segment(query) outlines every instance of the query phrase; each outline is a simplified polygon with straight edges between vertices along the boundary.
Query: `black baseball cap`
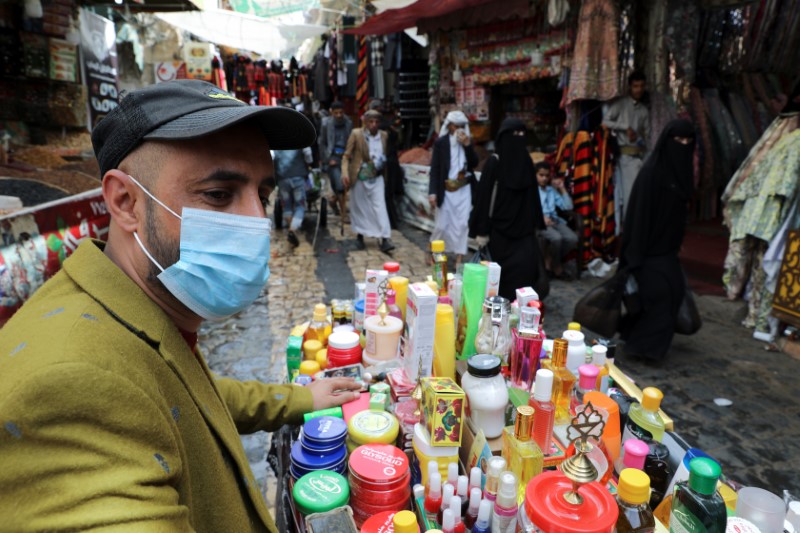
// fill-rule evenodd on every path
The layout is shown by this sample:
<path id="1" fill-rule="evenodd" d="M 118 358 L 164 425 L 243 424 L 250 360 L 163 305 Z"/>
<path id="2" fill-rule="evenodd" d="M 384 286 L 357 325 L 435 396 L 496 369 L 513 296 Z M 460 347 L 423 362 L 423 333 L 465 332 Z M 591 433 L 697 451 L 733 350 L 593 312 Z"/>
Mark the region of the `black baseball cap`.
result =
<path id="1" fill-rule="evenodd" d="M 250 106 L 210 83 L 198 80 L 177 80 L 149 86 L 127 93 L 121 100 L 118 106 L 98 123 L 92 133 L 92 143 L 102 176 L 109 170 L 117 167 L 128 154 L 146 140 L 181 140 L 197 138 L 222 130 L 244 121 L 252 121 L 262 129 L 271 149 L 282 150 L 306 148 L 315 141 L 316 135 L 314 127 L 304 115 L 290 108 L 280 107 Z"/>

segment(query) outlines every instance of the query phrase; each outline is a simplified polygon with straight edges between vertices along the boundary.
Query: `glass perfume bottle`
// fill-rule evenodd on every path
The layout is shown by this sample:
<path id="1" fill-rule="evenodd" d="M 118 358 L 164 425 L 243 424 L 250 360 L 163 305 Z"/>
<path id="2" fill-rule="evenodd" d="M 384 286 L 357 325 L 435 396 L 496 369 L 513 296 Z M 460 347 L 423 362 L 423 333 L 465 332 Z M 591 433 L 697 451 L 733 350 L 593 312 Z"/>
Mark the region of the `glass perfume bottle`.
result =
<path id="1" fill-rule="evenodd" d="M 555 418 L 555 405 L 552 401 L 553 381 L 553 372 L 546 369 L 539 369 L 536 373 L 535 388 L 528 404 L 534 409 L 534 419 L 532 433 L 532 437 L 542 451 L 543 455 L 549 455 L 552 450 L 552 440 Z"/>
<path id="2" fill-rule="evenodd" d="M 574 393 L 574 386 L 577 378 L 565 367 L 567 357 L 568 343 L 565 339 L 555 339 L 553 343 L 552 355 L 550 360 L 542 363 L 542 367 L 552 371 L 553 373 L 553 387 L 552 400 L 556 407 L 555 423 L 560 425 L 569 423 L 571 419 L 570 410 L 572 396 Z"/>
<path id="3" fill-rule="evenodd" d="M 534 410 L 531 406 L 519 406 L 516 410 L 516 418 L 514 426 L 509 426 L 504 429 L 503 437 L 502 456 L 507 462 L 509 470 L 514 474 L 518 484 L 517 490 L 518 504 L 522 501 L 527 483 L 535 476 L 542 472 L 543 464 L 543 455 L 541 449 L 531 438 L 533 424 Z"/>
<path id="4" fill-rule="evenodd" d="M 680 533 L 684 531 L 694 531 L 708 533 L 724 533 L 727 525 L 727 514 L 725 504 L 721 496 L 716 491 L 717 482 L 721 474 L 721 469 L 715 461 L 707 458 L 694 458 L 689 465 L 689 480 L 680 482 L 676 486 L 673 496 L 670 518 L 670 532 Z"/>
<path id="5" fill-rule="evenodd" d="M 483 315 L 480 321 L 474 344 L 477 353 L 484 354 L 491 354 L 500 357 L 502 366 L 508 367 L 508 358 L 512 343 L 509 321 L 510 303 L 506 298 L 495 296 L 484 299 Z"/>
<path id="6" fill-rule="evenodd" d="M 519 310 L 519 328 L 512 331 L 513 341 L 510 359 L 511 375 L 511 385 L 527 391 L 531 388 L 536 370 L 538 369 L 540 356 L 544 337 L 540 330 L 539 325 L 541 314 L 538 309 L 530 307 L 524 307 Z"/>

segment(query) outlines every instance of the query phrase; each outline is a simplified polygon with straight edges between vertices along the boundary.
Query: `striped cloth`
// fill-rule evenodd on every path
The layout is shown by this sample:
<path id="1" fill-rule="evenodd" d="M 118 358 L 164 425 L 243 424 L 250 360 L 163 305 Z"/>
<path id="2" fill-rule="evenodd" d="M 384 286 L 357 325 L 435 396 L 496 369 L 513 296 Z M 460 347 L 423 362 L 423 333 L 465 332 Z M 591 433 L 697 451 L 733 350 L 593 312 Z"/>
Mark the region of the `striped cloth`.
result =
<path id="1" fill-rule="evenodd" d="M 361 35 L 359 39 L 357 74 L 356 93 L 356 101 L 358 105 L 359 116 L 363 115 L 367 110 L 367 106 L 369 94 L 368 65 L 367 49 L 368 45 L 366 36 Z"/>

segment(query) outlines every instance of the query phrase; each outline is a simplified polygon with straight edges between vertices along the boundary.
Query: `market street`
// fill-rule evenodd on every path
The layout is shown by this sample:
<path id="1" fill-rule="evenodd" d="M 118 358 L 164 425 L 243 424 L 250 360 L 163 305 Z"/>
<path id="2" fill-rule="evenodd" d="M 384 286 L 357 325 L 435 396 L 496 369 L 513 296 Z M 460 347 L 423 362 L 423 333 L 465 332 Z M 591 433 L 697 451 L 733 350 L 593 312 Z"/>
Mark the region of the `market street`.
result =
<path id="1" fill-rule="evenodd" d="M 800 456 L 800 402 L 786 377 L 800 374 L 800 362 L 785 353 L 765 351 L 765 344 L 752 339 L 750 331 L 738 325 L 744 315 L 744 304 L 715 296 L 699 296 L 697 300 L 703 320 L 703 328 L 693 336 L 676 336 L 667 362 L 662 367 L 648 366 L 618 358 L 617 363 L 640 387 L 655 386 L 664 391 L 663 409 L 674 419 L 676 432 L 692 446 L 701 448 L 725 465 L 725 475 L 743 484 L 800 493 L 800 474 L 794 461 Z M 344 238 L 339 233 L 338 217 L 330 216 L 328 228 L 321 228 L 315 252 L 310 248 L 315 217 L 312 212 L 305 219 L 306 234 L 299 247 L 292 251 L 283 231 L 273 232 L 271 270 L 267 292 L 248 310 L 221 323 L 206 322 L 199 342 L 212 370 L 221 375 L 279 383 L 285 378 L 285 341 L 293 325 L 308 320 L 315 302 L 353 298 L 353 285 L 368 267 L 380 267 L 387 258 L 368 239 L 366 251 L 358 251 L 346 228 Z M 557 280 L 551 281 L 551 293 L 545 301 L 545 328 L 552 338 L 565 329 L 577 299 L 601 281 L 585 273 L 580 280 L 569 282 Z M 402 264 L 403 274 L 416 281 L 428 274 L 425 258 L 429 234 L 405 224 L 391 235 L 397 247 L 391 256 Z M 242 438 L 256 477 L 273 506 L 275 476 L 266 468 L 267 434 L 261 433 Z M 726 407 L 716 405 L 714 399 L 728 399 L 733 403 Z M 587 341 L 595 336 L 587 332 Z"/>

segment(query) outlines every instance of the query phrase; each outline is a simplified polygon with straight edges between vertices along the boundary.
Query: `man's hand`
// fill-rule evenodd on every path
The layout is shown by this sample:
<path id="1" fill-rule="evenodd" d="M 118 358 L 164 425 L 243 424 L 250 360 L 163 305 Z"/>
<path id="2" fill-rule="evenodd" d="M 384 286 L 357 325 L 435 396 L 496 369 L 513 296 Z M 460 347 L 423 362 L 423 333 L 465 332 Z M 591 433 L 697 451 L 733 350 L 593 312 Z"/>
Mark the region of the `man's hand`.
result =
<path id="1" fill-rule="evenodd" d="M 328 161 L 328 165 L 332 167 L 338 166 L 339 162 L 335 159 L 331 159 Z"/>
<path id="2" fill-rule="evenodd" d="M 631 143 L 636 142 L 636 141 L 638 137 L 636 131 L 629 127 L 627 131 L 628 138 Z"/>
<path id="3" fill-rule="evenodd" d="M 551 218 L 547 216 L 545 216 L 544 219 L 546 226 L 553 226 L 555 225 L 555 221 Z"/>
<path id="4" fill-rule="evenodd" d="M 349 189 L 350 187 L 350 180 L 349 176 L 342 175 L 342 181 L 345 189 Z"/>
<path id="5" fill-rule="evenodd" d="M 338 406 L 360 398 L 360 385 L 352 378 L 337 377 L 335 378 L 324 378 L 318 379 L 306 387 L 311 391 L 313 399 L 313 410 L 316 411 Z"/>
<path id="6" fill-rule="evenodd" d="M 468 146 L 470 144 L 471 140 L 469 136 L 462 130 L 459 130 L 457 134 L 457 141 L 464 146 Z"/>
<path id="7" fill-rule="evenodd" d="M 488 245 L 489 241 L 489 236 L 487 235 L 477 235 L 475 239 L 477 244 L 479 248 L 482 248 Z"/>
<path id="8" fill-rule="evenodd" d="M 432 194 L 428 196 L 429 203 L 431 208 L 434 209 L 437 207 L 437 195 Z"/>
<path id="9" fill-rule="evenodd" d="M 560 177 L 554 177 L 551 182 L 551 184 L 557 192 L 563 193 L 566 192 L 564 181 L 564 179 Z"/>

